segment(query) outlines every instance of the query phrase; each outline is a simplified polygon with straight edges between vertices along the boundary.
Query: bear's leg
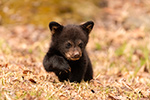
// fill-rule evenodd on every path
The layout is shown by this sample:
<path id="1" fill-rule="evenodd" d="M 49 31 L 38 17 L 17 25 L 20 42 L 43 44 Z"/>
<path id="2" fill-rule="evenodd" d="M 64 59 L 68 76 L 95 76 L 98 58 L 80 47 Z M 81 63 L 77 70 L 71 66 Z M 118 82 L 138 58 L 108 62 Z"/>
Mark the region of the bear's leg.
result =
<path id="1" fill-rule="evenodd" d="M 43 61 L 43 63 L 44 67 L 47 72 L 55 72 L 59 74 L 61 73 L 59 72 L 69 72 L 70 68 L 69 64 L 68 63 L 63 57 L 55 55 L 52 56 L 47 53 Z"/>
<path id="2" fill-rule="evenodd" d="M 72 69 L 72 70 L 69 77 L 70 82 L 79 82 L 79 84 L 82 80 L 84 75 L 84 69 L 80 69 L 83 67 L 79 67 L 79 68 Z"/>
<path id="3" fill-rule="evenodd" d="M 89 60 L 89 64 L 88 64 L 86 72 L 84 77 L 84 81 L 91 81 L 89 80 L 93 79 L 93 71 L 92 66 L 90 61 Z"/>
<path id="4" fill-rule="evenodd" d="M 69 78 L 69 73 L 63 72 L 61 72 L 57 73 L 59 72 L 55 73 L 58 77 L 59 81 L 62 82 L 66 80 L 67 82 Z"/>

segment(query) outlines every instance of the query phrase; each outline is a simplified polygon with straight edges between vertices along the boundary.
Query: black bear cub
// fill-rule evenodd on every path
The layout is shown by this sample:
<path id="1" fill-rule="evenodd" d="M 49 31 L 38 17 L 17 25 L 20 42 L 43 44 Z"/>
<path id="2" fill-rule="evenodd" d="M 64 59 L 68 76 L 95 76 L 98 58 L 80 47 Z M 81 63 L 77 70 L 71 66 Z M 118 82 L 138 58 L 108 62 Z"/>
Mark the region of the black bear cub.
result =
<path id="1" fill-rule="evenodd" d="M 52 39 L 49 50 L 48 51 L 44 58 L 43 63 L 44 67 L 47 72 L 54 72 L 58 77 L 61 82 L 65 80 L 69 80 L 71 82 L 81 82 L 83 78 L 85 80 L 83 81 L 88 81 L 92 79 L 93 79 L 93 71 L 92 67 L 91 62 L 85 49 L 86 46 L 88 42 L 89 37 L 89 33 L 90 33 L 94 25 L 95 24 L 91 21 L 89 21 L 85 23 L 80 25 L 71 25 L 63 26 L 56 22 L 50 22 L 49 27 L 51 31 L 52 35 Z"/>

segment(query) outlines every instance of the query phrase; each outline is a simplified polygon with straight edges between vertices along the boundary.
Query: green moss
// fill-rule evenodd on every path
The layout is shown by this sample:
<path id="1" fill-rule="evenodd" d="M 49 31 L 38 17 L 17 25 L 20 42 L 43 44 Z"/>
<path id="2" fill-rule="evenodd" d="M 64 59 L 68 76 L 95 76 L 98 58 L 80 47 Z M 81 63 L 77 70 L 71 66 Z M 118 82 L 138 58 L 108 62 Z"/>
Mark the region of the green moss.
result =
<path id="1" fill-rule="evenodd" d="M 45 1 L 39 0 L 10 0 L 6 2 L 6 0 L 2 0 L 1 6 L 0 9 L 0 14 L 2 18 L 0 22 L 2 25 L 13 24 L 26 24 L 28 23 L 38 25 L 47 26 L 48 22 L 52 20 L 56 20 L 61 22 L 65 22 L 67 19 L 68 21 L 70 20 L 74 22 L 83 21 L 91 18 L 95 12 L 91 11 L 88 10 L 90 4 L 90 8 L 95 9 L 93 10 L 98 11 L 98 9 L 92 0 L 83 1 L 77 0 L 76 1 L 72 0 L 68 0 L 64 1 L 60 0 L 43 0 Z M 91 14 L 87 14 L 87 12 L 89 13 Z M 84 10 L 83 8 L 84 6 Z"/>
<path id="2" fill-rule="evenodd" d="M 94 44 L 96 45 L 96 50 L 101 50 L 102 47 L 101 46 L 99 43 Z"/>

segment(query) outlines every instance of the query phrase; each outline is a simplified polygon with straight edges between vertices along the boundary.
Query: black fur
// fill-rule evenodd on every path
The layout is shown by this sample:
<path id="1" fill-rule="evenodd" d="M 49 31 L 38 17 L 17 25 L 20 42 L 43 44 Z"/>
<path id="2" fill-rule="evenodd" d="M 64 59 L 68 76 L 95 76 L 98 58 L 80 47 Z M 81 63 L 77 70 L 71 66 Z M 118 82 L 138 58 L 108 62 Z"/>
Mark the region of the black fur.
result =
<path id="1" fill-rule="evenodd" d="M 68 80 L 71 82 L 81 82 L 82 79 L 84 79 L 84 81 L 88 81 L 92 79 L 93 77 L 93 71 L 90 59 L 89 58 L 85 49 L 87 42 L 88 44 L 89 35 L 94 25 L 95 24 L 91 21 L 89 21 L 85 23 L 80 25 L 71 25 L 63 26 L 56 22 L 51 22 L 49 25 L 49 27 L 52 33 L 52 41 L 49 49 L 47 53 L 44 58 L 43 63 L 44 67 L 47 72 L 54 72 L 58 77 L 60 81 Z"/>

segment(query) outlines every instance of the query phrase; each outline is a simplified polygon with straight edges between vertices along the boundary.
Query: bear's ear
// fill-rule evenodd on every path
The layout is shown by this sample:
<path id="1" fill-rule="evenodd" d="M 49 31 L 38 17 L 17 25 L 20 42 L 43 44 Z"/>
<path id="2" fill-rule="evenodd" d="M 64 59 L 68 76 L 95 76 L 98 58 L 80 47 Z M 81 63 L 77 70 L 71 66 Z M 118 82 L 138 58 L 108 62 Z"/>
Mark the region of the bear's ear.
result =
<path id="1" fill-rule="evenodd" d="M 94 24 L 94 22 L 93 21 L 89 21 L 85 23 L 81 25 L 80 25 L 82 29 L 88 33 L 89 34 L 93 28 Z"/>
<path id="2" fill-rule="evenodd" d="M 56 22 L 53 21 L 49 23 L 49 27 L 53 35 L 54 34 L 58 32 L 61 32 L 63 28 L 63 26 Z"/>

